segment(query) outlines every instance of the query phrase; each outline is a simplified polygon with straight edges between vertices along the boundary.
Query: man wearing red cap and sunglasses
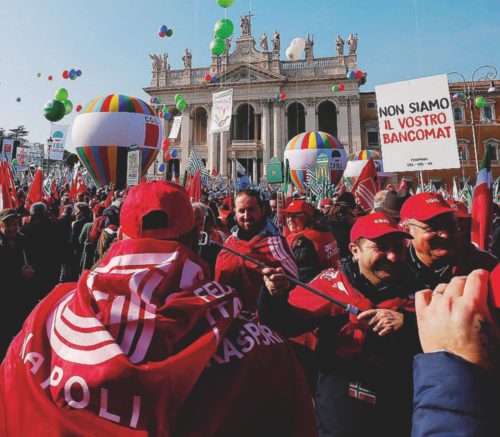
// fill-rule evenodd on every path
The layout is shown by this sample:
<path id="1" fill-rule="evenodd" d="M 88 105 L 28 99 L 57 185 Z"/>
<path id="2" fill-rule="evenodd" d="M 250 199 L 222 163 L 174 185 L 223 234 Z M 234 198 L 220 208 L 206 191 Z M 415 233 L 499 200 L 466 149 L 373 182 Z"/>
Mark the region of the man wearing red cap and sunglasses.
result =
<path id="1" fill-rule="evenodd" d="M 407 260 L 417 278 L 420 289 L 433 289 L 441 283 L 448 283 L 453 277 L 466 275 L 477 269 L 493 270 L 499 261 L 494 256 L 478 249 L 470 243 L 470 222 L 466 220 L 468 216 L 463 210 L 449 205 L 438 193 L 419 193 L 406 200 L 401 209 L 401 226 L 414 237 L 408 247 Z"/>
<path id="2" fill-rule="evenodd" d="M 59 285 L 36 307 L 11 345 L 0 370 L 0 434 L 12 436 L 31 435 L 118 436 L 271 435 L 307 436 L 316 434 L 313 409 L 306 382 L 289 346 L 281 337 L 255 319 L 253 314 L 243 312 L 240 299 L 232 288 L 209 280 L 208 266 L 190 248 L 195 234 L 193 211 L 184 188 L 164 181 L 139 184 L 131 189 L 123 204 L 120 215 L 119 241 L 113 244 L 99 265 L 90 271 L 86 270 L 78 282 Z"/>
<path id="3" fill-rule="evenodd" d="M 285 335 L 292 337 L 317 329 L 318 340 L 315 352 L 319 371 L 315 401 L 320 436 L 363 436 L 368 435 L 405 436 L 410 434 L 412 406 L 412 358 L 419 350 L 413 296 L 416 291 L 414 278 L 405 263 L 405 240 L 412 237 L 401 230 L 393 219 L 380 212 L 358 218 L 351 231 L 349 248 L 353 258 L 345 262 L 343 271 L 332 268 L 324 270 L 308 285 L 360 310 L 359 315 L 349 314 L 341 307 L 300 287 L 290 290 L 290 283 L 279 269 L 263 269 L 267 290 L 262 289 L 259 300 L 259 315 L 263 321 Z"/>

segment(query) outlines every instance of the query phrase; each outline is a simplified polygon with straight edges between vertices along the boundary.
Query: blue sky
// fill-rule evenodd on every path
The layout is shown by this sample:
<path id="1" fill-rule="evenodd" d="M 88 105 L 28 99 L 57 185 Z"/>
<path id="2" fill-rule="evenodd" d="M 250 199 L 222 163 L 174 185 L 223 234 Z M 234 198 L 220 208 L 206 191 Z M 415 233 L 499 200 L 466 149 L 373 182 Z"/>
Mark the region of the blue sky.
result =
<path id="1" fill-rule="evenodd" d="M 361 91 L 372 91 L 375 85 L 452 71 L 462 72 L 468 79 L 476 67 L 489 63 L 500 69 L 500 0 L 385 0 L 338 1 L 334 0 L 235 0 L 233 6 L 225 10 L 217 6 L 215 0 L 87 0 L 83 1 L 59 0 L 0 0 L 2 23 L 0 27 L 0 127 L 8 129 L 24 124 L 29 131 L 29 140 L 45 142 L 50 133 L 50 123 L 43 117 L 42 108 L 59 87 L 66 87 L 73 105 L 84 104 L 95 97 L 116 92 L 148 99 L 142 88 L 149 85 L 151 64 L 148 54 L 167 51 L 172 69 L 181 68 L 184 49 L 190 47 L 193 54 L 193 66 L 207 66 L 210 61 L 209 46 L 215 21 L 225 15 L 233 20 L 238 37 L 240 16 L 249 10 L 253 12 L 252 33 L 256 38 L 265 31 L 270 39 L 274 30 L 281 32 L 282 54 L 292 39 L 310 33 L 314 34 L 316 57 L 333 56 L 335 52 L 334 41 L 338 33 L 346 39 L 349 33 L 359 33 L 358 67 L 368 73 L 368 81 Z M 75 81 L 64 80 L 61 76 L 62 71 L 71 68 L 81 69 L 83 74 Z M 157 30 L 163 23 L 174 30 L 174 37 L 161 39 L 157 35 Z M 74 111 L 58 123 L 71 124 L 76 116 Z M 47 79 L 49 73 L 55 78 L 51 83 Z"/>

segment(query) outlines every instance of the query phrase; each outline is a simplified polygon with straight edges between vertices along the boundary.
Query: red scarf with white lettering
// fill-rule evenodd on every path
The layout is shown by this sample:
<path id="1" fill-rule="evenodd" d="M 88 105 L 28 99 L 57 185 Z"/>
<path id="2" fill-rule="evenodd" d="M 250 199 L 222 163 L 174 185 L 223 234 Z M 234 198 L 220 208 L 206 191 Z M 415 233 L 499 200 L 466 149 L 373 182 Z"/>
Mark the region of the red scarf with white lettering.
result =
<path id="1" fill-rule="evenodd" d="M 414 311 L 414 299 L 397 297 L 383 301 L 375 305 L 360 292 L 350 284 L 346 276 L 342 271 L 331 268 L 322 272 L 309 283 L 310 286 L 344 303 L 352 305 L 363 311 L 374 308 L 385 309 L 396 311 L 401 308 L 410 311 Z M 306 315 L 313 317 L 326 317 L 346 313 L 343 308 L 299 286 L 290 292 L 289 303 L 294 306 L 306 310 Z M 337 338 L 337 355 L 341 357 L 349 356 L 360 352 L 368 329 L 366 321 L 359 321 L 355 315 L 349 313 L 349 320 L 340 331 Z M 311 348 L 311 343 L 309 338 L 309 343 L 305 345 Z"/>
<path id="2" fill-rule="evenodd" d="M 206 264 L 186 247 L 176 242 L 141 239 L 115 243 L 100 265 L 92 271 L 85 272 L 77 284 L 63 284 L 57 287 L 36 307 L 11 345 L 0 370 L 0 435 L 16 436 L 27 435 L 53 435 L 132 436 L 145 435 L 166 436 L 175 422 L 176 415 L 237 315 L 216 316 L 221 312 L 211 310 L 222 304 L 239 309 L 241 305 L 232 289 L 208 281 L 209 274 Z"/>
<path id="3" fill-rule="evenodd" d="M 215 280 L 235 288 L 243 302 L 244 307 L 251 311 L 255 311 L 260 288 L 263 284 L 262 268 L 222 248 L 217 258 L 215 276 Z M 297 268 L 292 254 L 284 238 L 280 235 L 269 236 L 257 235 L 249 241 L 242 240 L 232 234 L 224 243 L 227 247 L 242 254 L 246 255 L 273 268 L 282 267 L 286 273 L 297 278 Z"/>

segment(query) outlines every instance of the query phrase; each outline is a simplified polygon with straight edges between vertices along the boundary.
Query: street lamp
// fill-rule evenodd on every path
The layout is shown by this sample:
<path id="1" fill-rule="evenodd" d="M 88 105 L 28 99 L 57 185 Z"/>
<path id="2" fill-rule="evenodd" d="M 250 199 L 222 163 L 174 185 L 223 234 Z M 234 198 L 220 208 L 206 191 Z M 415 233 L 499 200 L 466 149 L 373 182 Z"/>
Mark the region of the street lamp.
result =
<path id="1" fill-rule="evenodd" d="M 490 87 L 488 88 L 488 92 L 495 92 L 496 88 L 494 84 L 494 80 L 497 75 L 497 70 L 495 67 L 488 65 L 479 66 L 472 74 L 471 79 L 468 83 L 463 74 L 456 72 L 452 72 L 448 73 L 448 76 L 453 75 L 457 75 L 462 78 L 463 86 L 463 90 L 465 106 L 470 112 L 472 133 L 476 167 L 476 171 L 479 172 L 479 165 L 475 127 L 474 112 L 476 92 L 476 86 L 479 82 L 486 81 L 490 81 Z M 486 73 L 478 79 L 474 79 L 476 75 L 480 70 L 487 69 Z"/>

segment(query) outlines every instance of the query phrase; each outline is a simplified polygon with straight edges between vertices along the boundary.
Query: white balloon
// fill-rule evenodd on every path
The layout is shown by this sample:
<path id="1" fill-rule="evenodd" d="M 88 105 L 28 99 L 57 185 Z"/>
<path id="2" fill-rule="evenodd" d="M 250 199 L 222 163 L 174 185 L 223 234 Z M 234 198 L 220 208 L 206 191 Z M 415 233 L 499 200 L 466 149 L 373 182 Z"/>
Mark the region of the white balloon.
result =
<path id="1" fill-rule="evenodd" d="M 301 48 L 297 46 L 293 47 L 292 48 L 292 54 L 294 58 L 295 59 L 297 60 L 301 58 L 303 53 L 303 50 L 299 49 Z"/>
<path id="2" fill-rule="evenodd" d="M 296 60 L 295 55 L 292 47 L 288 47 L 286 50 L 285 54 L 287 59 L 292 60 Z"/>
<path id="3" fill-rule="evenodd" d="M 297 47 L 300 51 L 301 52 L 305 50 L 306 41 L 302 38 L 297 38 L 293 39 L 290 45 L 290 47 L 294 47 L 293 48 Z"/>

